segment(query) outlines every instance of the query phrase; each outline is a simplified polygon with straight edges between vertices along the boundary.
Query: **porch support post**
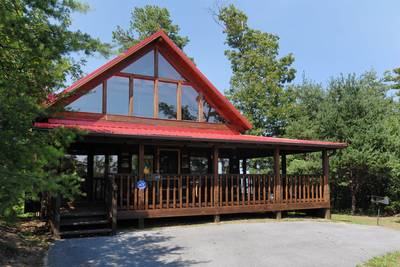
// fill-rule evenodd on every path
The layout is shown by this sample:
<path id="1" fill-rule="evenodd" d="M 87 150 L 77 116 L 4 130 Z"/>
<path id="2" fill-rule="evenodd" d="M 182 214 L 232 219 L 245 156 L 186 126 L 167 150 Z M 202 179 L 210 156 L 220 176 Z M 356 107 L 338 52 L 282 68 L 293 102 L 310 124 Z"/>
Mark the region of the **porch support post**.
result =
<path id="1" fill-rule="evenodd" d="M 144 145 L 145 144 L 141 143 L 139 145 L 139 151 L 138 155 L 139 159 L 139 178 L 140 180 L 144 180 Z M 139 206 L 138 208 L 141 210 L 145 209 L 144 208 L 144 190 L 140 189 L 139 192 L 138 196 L 139 198 L 138 202 Z M 138 226 L 140 229 L 144 228 L 144 219 L 142 218 L 138 218 Z"/>
<path id="2" fill-rule="evenodd" d="M 329 177 L 329 159 L 328 154 L 326 149 L 322 151 L 322 165 L 323 169 L 324 195 L 324 200 L 329 203 L 329 208 L 325 209 L 324 216 L 327 219 L 331 219 L 330 204 L 330 196 Z"/>
<path id="3" fill-rule="evenodd" d="M 213 151 L 213 167 L 214 185 L 214 207 L 218 207 L 219 205 L 219 188 L 218 169 L 218 163 L 219 151 L 217 146 L 214 146 Z M 214 217 L 214 221 L 217 222 L 219 222 L 220 218 L 219 214 L 217 212 Z"/>
<path id="4" fill-rule="evenodd" d="M 274 194 L 275 201 L 273 202 L 277 203 L 280 203 L 282 199 L 281 184 L 280 165 L 280 149 L 278 146 L 274 148 L 274 169 L 275 189 L 275 196 Z M 281 211 L 277 211 L 276 213 L 276 217 L 277 219 L 281 219 L 282 215 Z"/>

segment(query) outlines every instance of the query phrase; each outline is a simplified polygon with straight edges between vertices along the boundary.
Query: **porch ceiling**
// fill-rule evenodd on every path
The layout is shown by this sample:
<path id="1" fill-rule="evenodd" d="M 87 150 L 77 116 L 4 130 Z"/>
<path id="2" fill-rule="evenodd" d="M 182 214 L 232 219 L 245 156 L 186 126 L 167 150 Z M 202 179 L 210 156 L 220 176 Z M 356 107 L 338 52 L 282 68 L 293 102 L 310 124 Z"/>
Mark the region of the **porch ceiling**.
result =
<path id="1" fill-rule="evenodd" d="M 60 127 L 75 128 L 82 130 L 87 131 L 90 136 L 99 136 L 120 138 L 131 139 L 144 139 L 150 141 L 168 141 L 185 142 L 194 145 L 214 145 L 218 144 L 236 149 L 242 149 L 245 154 L 247 149 L 252 148 L 247 153 L 268 155 L 268 148 L 279 146 L 283 153 L 291 154 L 296 153 L 303 153 L 306 151 L 320 151 L 326 149 L 340 149 L 348 146 L 344 143 L 310 140 L 305 140 L 282 138 L 269 137 L 246 135 L 241 134 L 237 131 L 230 129 L 210 129 L 206 127 L 198 128 L 137 124 L 123 122 L 109 121 L 102 121 L 70 119 L 50 119 L 46 122 L 36 122 L 35 127 L 41 129 L 51 129 Z M 259 151 L 259 153 L 254 152 Z"/>

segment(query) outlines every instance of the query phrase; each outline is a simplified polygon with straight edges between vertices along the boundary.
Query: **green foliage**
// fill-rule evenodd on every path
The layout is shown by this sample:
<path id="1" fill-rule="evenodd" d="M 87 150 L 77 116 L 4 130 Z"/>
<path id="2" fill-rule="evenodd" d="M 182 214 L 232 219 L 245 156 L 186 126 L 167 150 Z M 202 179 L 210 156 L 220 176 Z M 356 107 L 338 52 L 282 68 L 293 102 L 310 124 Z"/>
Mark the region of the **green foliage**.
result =
<path id="1" fill-rule="evenodd" d="M 150 5 L 146 5 L 144 8 L 135 7 L 132 13 L 129 29 L 125 30 L 119 25 L 113 33 L 113 39 L 117 44 L 121 52 L 127 49 L 161 29 L 163 29 L 179 48 L 183 49 L 189 41 L 188 37 L 179 35 L 180 28 L 177 24 L 173 24 L 168 9 Z"/>
<path id="2" fill-rule="evenodd" d="M 48 132 L 42 132 L 33 129 L 33 122 L 39 118 L 51 115 L 42 105 L 49 94 L 58 89 L 63 87 L 67 75 L 79 76 L 81 62 L 74 62 L 69 53 L 82 52 L 87 56 L 97 51 L 105 54 L 110 50 L 108 46 L 82 32 L 69 30 L 71 12 L 84 11 L 88 8 L 79 2 L 72 0 L 67 1 L 45 0 L 38 1 L 18 0 L 15 1 L 0 1 L 0 8 L 0 120 L 0 216 L 10 217 L 15 213 L 14 206 L 18 204 L 19 199 L 24 196 L 36 197 L 38 193 L 42 191 L 61 192 L 70 197 L 78 191 L 79 178 L 75 173 L 66 174 L 58 171 L 59 161 L 65 152 L 64 148 L 74 140 L 76 134 L 66 129 L 60 129 Z"/>
<path id="3" fill-rule="evenodd" d="M 279 58 L 279 38 L 275 35 L 250 28 L 247 22 L 247 16 L 241 11 L 230 5 L 219 10 L 218 18 L 222 25 L 226 36 L 226 43 L 230 48 L 224 52 L 230 61 L 233 73 L 230 83 L 230 88 L 226 93 L 228 97 L 239 110 L 250 120 L 253 125 L 252 134 L 268 136 L 283 134 L 286 125 L 287 113 L 287 107 L 290 106 L 290 96 L 284 88 L 285 84 L 291 81 L 295 78 L 295 71 L 291 66 L 295 58 L 290 54 Z"/>
<path id="4" fill-rule="evenodd" d="M 391 72 L 386 72 L 385 75 L 385 80 L 392 83 L 392 88 L 395 89 L 400 89 L 400 68 L 396 68 Z"/>
<path id="5" fill-rule="evenodd" d="M 295 100 L 291 113 L 287 129 L 287 136 L 295 138 L 316 139 L 341 141 L 348 143 L 348 148 L 336 152 L 331 158 L 331 169 L 334 186 L 336 190 L 336 198 L 346 198 L 346 193 L 350 193 L 351 199 L 347 198 L 352 204 L 352 211 L 356 212 L 356 207 L 363 208 L 368 208 L 369 200 L 368 195 L 388 195 L 394 199 L 399 199 L 400 175 L 399 169 L 400 159 L 399 151 L 400 125 L 397 104 L 391 98 L 387 97 L 388 87 L 378 78 L 374 72 L 368 72 L 360 76 L 350 75 L 333 78 L 325 90 L 319 85 L 306 81 L 300 85 L 291 87 L 291 91 Z M 289 169 L 296 167 L 296 171 L 304 169 L 310 169 L 310 160 L 320 164 L 320 157 L 306 158 L 297 155 L 289 165 Z"/>
<path id="6" fill-rule="evenodd" d="M 400 265 L 400 251 L 396 251 L 398 252 L 394 252 L 388 253 L 382 256 L 379 256 L 375 257 L 360 265 L 357 265 L 357 267 L 396 267 Z"/>

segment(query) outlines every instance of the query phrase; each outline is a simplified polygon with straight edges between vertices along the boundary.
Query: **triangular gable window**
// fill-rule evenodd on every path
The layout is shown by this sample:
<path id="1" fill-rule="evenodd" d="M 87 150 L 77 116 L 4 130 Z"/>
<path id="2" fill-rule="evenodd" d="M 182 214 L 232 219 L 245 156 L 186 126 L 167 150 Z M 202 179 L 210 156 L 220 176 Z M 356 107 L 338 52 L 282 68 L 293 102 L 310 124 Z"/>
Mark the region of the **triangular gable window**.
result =
<path id="1" fill-rule="evenodd" d="M 156 47 L 126 67 L 118 74 L 104 81 L 104 90 L 102 87 L 102 83 L 67 106 L 67 109 L 74 111 L 111 114 L 112 115 L 134 116 L 152 118 L 197 121 L 202 121 L 212 123 L 224 123 L 225 121 L 218 113 L 189 82 L 187 82 L 165 57 L 160 53 Z M 105 93 L 106 98 L 103 102 L 103 89 Z"/>
<path id="2" fill-rule="evenodd" d="M 162 53 L 158 53 L 158 73 L 160 78 L 165 78 L 175 80 L 184 80 L 180 74 L 177 71 L 161 54 Z"/>
<path id="3" fill-rule="evenodd" d="M 101 113 L 102 111 L 102 84 L 101 84 L 96 87 L 92 89 L 82 96 L 81 96 L 77 99 L 68 105 L 66 107 L 67 110 L 96 113 Z"/>
<path id="4" fill-rule="evenodd" d="M 127 67 L 121 71 L 124 73 L 135 74 L 136 74 L 148 76 L 154 76 L 154 50 L 151 50 L 151 51 L 135 61 Z"/>
<path id="5" fill-rule="evenodd" d="M 213 107 L 211 107 L 204 99 L 203 104 L 203 118 L 205 122 L 214 123 L 224 123 L 225 121 L 218 113 Z"/>

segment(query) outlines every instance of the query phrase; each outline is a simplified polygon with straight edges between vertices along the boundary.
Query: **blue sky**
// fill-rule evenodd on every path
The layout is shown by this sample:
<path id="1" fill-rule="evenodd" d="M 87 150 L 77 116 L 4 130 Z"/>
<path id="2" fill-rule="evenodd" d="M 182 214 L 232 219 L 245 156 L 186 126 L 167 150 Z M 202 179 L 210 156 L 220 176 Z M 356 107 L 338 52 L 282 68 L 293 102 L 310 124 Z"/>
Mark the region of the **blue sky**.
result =
<path id="1" fill-rule="evenodd" d="M 298 70 L 295 82 L 300 82 L 304 73 L 307 78 L 324 84 L 333 76 L 343 73 L 355 73 L 359 74 L 367 70 L 375 69 L 380 76 L 385 71 L 400 66 L 400 0 L 351 0 L 320 1 L 316 0 L 257 0 L 243 1 L 225 1 L 221 3 L 233 3 L 248 15 L 250 27 L 276 34 L 280 37 L 280 54 L 294 53 L 295 59 L 294 67 Z M 171 14 L 173 22 L 181 26 L 181 34 L 190 37 L 190 43 L 185 47 L 185 52 L 195 59 L 197 65 L 200 69 L 217 87 L 222 92 L 229 87 L 229 80 L 231 75 L 230 64 L 224 55 L 225 45 L 225 37 L 220 26 L 215 23 L 209 10 L 215 5 L 215 0 L 188 1 L 176 0 L 153 1 L 133 0 L 119 0 L 109 1 L 92 0 L 86 1 L 92 9 L 86 14 L 73 14 L 72 28 L 81 30 L 101 39 L 105 42 L 112 42 L 112 31 L 119 25 L 125 28 L 129 25 L 132 8 L 152 4 L 168 8 Z M 88 58 L 87 64 L 83 69 L 87 74 L 105 63 L 107 59 L 98 57 Z"/>

